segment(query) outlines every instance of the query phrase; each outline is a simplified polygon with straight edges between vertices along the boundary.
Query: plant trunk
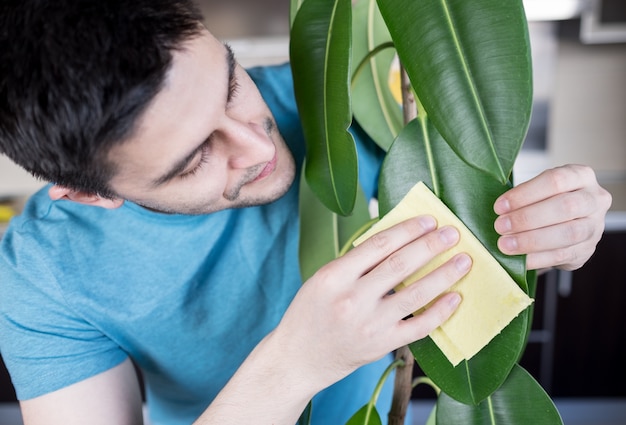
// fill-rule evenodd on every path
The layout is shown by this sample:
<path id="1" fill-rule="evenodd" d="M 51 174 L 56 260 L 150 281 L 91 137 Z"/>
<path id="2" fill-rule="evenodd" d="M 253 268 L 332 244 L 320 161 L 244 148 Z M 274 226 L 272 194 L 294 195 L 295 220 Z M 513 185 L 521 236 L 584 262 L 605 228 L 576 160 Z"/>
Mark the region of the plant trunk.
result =
<path id="1" fill-rule="evenodd" d="M 388 425 L 405 425 L 405 419 L 409 404 L 412 388 L 412 375 L 414 362 L 414 358 L 407 345 L 397 350 L 396 355 L 396 359 L 403 359 L 404 365 L 397 368 L 396 370 L 393 395 L 391 408 L 388 415 Z"/>
<path id="2" fill-rule="evenodd" d="M 396 360 L 401 359 L 405 364 L 396 369 L 392 402 L 391 408 L 388 415 L 388 425 L 404 425 L 406 415 L 409 405 L 412 391 L 413 369 L 415 361 L 414 357 L 408 346 L 404 346 L 396 351 Z M 417 117 L 417 106 L 408 77 L 403 67 L 400 68 L 401 76 L 403 107 L 403 116 L 405 125 L 409 122 Z"/>

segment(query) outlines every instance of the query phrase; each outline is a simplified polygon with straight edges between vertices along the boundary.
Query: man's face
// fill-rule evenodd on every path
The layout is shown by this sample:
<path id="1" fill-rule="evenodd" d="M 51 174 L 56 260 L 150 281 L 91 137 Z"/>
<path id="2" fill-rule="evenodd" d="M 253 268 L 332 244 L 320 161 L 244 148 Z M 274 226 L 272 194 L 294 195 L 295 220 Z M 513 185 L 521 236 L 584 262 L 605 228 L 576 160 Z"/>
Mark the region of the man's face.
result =
<path id="1" fill-rule="evenodd" d="M 137 129 L 130 139 L 112 149 L 108 158 L 117 165 L 118 171 L 111 181 L 111 187 L 119 196 L 151 209 L 169 213 L 202 214 L 230 208 L 238 208 L 268 203 L 282 196 L 293 182 L 295 170 L 293 158 L 277 128 L 273 117 L 254 83 L 243 69 L 236 63 L 229 49 L 205 31 L 201 37 L 188 41 L 183 50 L 174 52 L 173 63 L 163 88 L 143 114 Z"/>

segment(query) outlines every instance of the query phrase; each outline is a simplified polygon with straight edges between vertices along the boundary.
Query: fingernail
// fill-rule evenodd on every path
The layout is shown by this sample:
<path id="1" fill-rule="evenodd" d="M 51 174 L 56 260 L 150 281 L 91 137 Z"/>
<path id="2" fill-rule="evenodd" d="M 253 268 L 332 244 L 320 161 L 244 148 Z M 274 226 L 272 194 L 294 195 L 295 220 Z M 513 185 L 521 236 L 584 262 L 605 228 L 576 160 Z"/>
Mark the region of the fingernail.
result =
<path id="1" fill-rule="evenodd" d="M 509 212 L 511 208 L 510 205 L 509 201 L 505 198 L 501 198 L 496 201 L 496 202 L 494 206 L 494 211 L 499 214 L 501 214 Z"/>
<path id="2" fill-rule="evenodd" d="M 502 248 L 507 251 L 511 251 L 512 252 L 517 250 L 518 248 L 518 243 L 516 238 L 514 237 L 504 237 L 500 238 L 500 244 Z"/>
<path id="3" fill-rule="evenodd" d="M 462 299 L 459 293 L 450 293 L 452 294 L 449 298 L 449 305 L 454 308 L 456 308 L 460 303 Z"/>
<path id="4" fill-rule="evenodd" d="M 507 217 L 499 217 L 496 221 L 496 230 L 501 233 L 504 233 L 509 231 L 512 229 L 512 225 L 511 220 Z"/>
<path id="5" fill-rule="evenodd" d="M 422 226 L 424 230 L 428 231 L 433 230 L 436 228 L 437 224 L 436 220 L 431 216 L 423 216 L 419 219 L 421 226 Z"/>
<path id="6" fill-rule="evenodd" d="M 440 230 L 440 236 L 443 242 L 447 244 L 453 244 L 457 242 L 459 238 L 459 234 L 457 230 L 455 228 L 448 226 L 445 227 Z"/>
<path id="7" fill-rule="evenodd" d="M 472 264 L 472 261 L 468 254 L 462 254 L 457 256 L 455 260 L 455 264 L 458 270 L 462 272 L 469 270 Z"/>

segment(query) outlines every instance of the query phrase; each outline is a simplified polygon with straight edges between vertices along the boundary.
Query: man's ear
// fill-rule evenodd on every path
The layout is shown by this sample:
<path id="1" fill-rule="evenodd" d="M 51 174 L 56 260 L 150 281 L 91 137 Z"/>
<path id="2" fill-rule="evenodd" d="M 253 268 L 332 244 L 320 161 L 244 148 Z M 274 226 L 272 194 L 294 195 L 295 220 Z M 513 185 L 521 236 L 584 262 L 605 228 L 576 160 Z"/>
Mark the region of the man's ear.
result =
<path id="1" fill-rule="evenodd" d="M 108 209 L 112 209 L 119 208 L 124 202 L 124 200 L 120 198 L 116 198 L 110 199 L 101 197 L 101 196 L 85 192 L 73 190 L 63 186 L 55 185 L 49 189 L 49 195 L 52 200 L 59 200 L 63 199 L 87 205 L 96 206 Z"/>

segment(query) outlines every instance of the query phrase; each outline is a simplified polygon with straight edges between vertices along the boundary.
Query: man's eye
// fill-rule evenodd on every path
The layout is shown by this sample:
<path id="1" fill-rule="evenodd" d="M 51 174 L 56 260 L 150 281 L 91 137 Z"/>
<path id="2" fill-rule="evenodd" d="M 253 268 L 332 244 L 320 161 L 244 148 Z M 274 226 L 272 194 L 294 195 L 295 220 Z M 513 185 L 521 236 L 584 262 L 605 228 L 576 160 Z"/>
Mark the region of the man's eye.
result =
<path id="1" fill-rule="evenodd" d="M 205 143 L 200 151 L 201 153 L 200 159 L 196 165 L 190 170 L 186 171 L 179 175 L 179 179 L 186 179 L 192 177 L 200 171 L 204 165 L 208 162 L 209 156 L 208 147 L 208 143 Z"/>
<path id="2" fill-rule="evenodd" d="M 234 77 L 230 80 L 228 93 L 228 97 L 227 102 L 231 102 L 234 97 L 236 97 L 237 94 L 239 90 L 240 86 L 235 75 Z"/>

